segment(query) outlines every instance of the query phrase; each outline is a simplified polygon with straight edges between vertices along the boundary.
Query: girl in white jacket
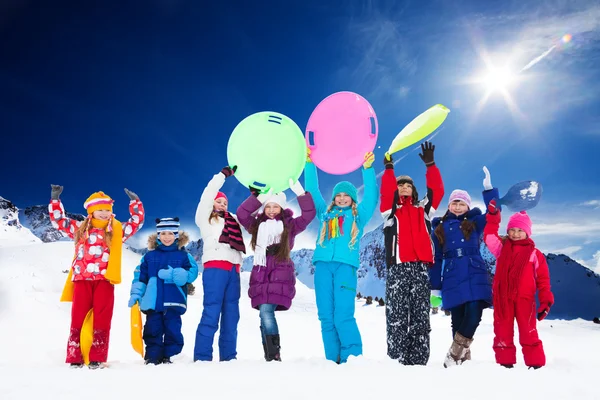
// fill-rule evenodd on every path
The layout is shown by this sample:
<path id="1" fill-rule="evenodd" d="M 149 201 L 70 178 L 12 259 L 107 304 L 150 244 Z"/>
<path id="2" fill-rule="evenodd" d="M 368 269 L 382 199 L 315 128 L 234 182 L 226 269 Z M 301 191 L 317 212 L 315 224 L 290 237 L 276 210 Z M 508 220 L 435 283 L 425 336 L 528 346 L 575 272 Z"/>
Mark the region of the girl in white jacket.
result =
<path id="1" fill-rule="evenodd" d="M 245 250 L 241 229 L 236 217 L 227 211 L 228 203 L 226 195 L 218 190 L 223 186 L 225 179 L 235 173 L 236 167 L 232 168 L 225 167 L 213 177 L 203 192 L 196 212 L 195 221 L 200 230 L 203 246 L 202 262 L 204 266 L 202 277 L 204 293 L 202 317 L 197 329 L 194 352 L 194 361 L 212 361 L 213 345 L 213 340 L 220 321 L 219 350 L 219 361 L 228 361 L 236 358 L 237 352 L 237 327 L 240 316 L 239 310 L 240 288 L 240 268 L 242 261 L 242 254 Z"/>

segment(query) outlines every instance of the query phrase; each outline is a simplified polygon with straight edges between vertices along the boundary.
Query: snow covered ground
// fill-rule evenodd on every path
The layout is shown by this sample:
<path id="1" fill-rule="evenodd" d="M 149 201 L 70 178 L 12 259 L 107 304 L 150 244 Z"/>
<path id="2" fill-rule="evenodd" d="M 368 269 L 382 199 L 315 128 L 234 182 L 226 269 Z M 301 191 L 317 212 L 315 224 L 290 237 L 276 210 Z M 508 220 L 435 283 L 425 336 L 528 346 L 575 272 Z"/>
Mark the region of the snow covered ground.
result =
<path id="1" fill-rule="evenodd" d="M 459 367 L 444 370 L 442 362 L 451 340 L 450 319 L 442 314 L 432 315 L 431 359 L 426 367 L 406 367 L 386 358 L 385 308 L 358 301 L 356 315 L 363 339 L 364 357 L 351 358 L 347 364 L 338 365 L 324 360 L 314 292 L 299 282 L 295 301 L 290 311 L 278 313 L 283 363 L 265 362 L 262 356 L 258 312 L 251 308 L 247 294 L 249 272 L 242 273 L 241 321 L 239 325 L 238 360 L 226 363 L 192 363 L 195 330 L 202 312 L 201 276 L 196 283 L 196 294 L 189 299 L 189 310 L 184 316 L 183 328 L 186 343 L 182 354 L 174 358 L 173 365 L 146 366 L 130 346 L 128 296 L 132 272 L 139 259 L 138 255 L 124 249 L 123 284 L 117 286 L 108 368 L 100 370 L 72 370 L 64 363 L 66 343 L 70 320 L 70 303 L 58 302 L 73 251 L 73 242 L 9 244 L 2 240 L 0 251 L 0 373 L 2 399 L 127 399 L 180 397 L 229 399 L 242 397 L 249 400 L 273 397 L 285 399 L 332 398 L 373 399 L 393 398 L 500 399 L 541 398 L 545 399 L 600 398 L 600 390 L 596 380 L 600 369 L 600 326 L 587 321 L 543 321 L 538 325 L 546 351 L 549 365 L 539 370 L 526 370 L 519 351 L 519 363 L 515 369 L 507 370 L 495 364 L 492 348 L 492 313 L 486 312 L 472 348 L 473 360 Z M 218 360 L 218 349 L 215 345 L 215 355 Z"/>

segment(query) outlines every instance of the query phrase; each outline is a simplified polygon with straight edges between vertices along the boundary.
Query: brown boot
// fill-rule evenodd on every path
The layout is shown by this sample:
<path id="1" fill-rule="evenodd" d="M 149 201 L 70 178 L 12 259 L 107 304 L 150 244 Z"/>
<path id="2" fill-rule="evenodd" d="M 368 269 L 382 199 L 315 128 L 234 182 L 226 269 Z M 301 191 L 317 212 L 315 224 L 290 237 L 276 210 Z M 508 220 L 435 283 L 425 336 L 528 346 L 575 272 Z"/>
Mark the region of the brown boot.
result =
<path id="1" fill-rule="evenodd" d="M 467 353 L 471 344 L 474 339 L 469 339 L 463 336 L 457 332 L 454 337 L 452 344 L 446 356 L 444 363 L 445 368 L 456 365 L 461 365 L 467 358 Z"/>

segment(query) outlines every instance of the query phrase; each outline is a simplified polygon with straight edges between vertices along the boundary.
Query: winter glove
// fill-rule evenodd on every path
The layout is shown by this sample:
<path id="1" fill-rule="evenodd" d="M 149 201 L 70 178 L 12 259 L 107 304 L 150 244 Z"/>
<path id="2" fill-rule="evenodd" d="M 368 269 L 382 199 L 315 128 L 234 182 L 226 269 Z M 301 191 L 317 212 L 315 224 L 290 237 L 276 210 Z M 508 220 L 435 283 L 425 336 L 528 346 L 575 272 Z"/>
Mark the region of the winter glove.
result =
<path id="1" fill-rule="evenodd" d="M 289 184 L 290 188 L 296 195 L 297 196 L 301 196 L 305 194 L 305 190 L 304 189 L 299 181 L 297 181 L 294 183 L 293 179 L 290 178 L 289 180 Z"/>
<path id="2" fill-rule="evenodd" d="M 132 294 L 130 297 L 128 304 L 129 309 L 130 308 L 134 306 L 137 301 L 138 303 L 141 299 L 141 296 L 140 296 L 136 294 Z"/>
<path id="3" fill-rule="evenodd" d="M 488 213 L 494 215 L 498 213 L 498 211 L 499 211 L 497 206 L 496 199 L 492 199 L 489 203 L 487 207 Z"/>
<path id="4" fill-rule="evenodd" d="M 550 304 L 546 303 L 541 305 L 540 306 L 537 311 L 537 317 L 538 321 L 542 321 L 548 314 L 550 310 L 551 306 Z"/>
<path id="5" fill-rule="evenodd" d="M 173 282 L 178 286 L 183 286 L 187 283 L 188 275 L 188 271 L 183 268 L 177 268 L 175 269 L 174 269 L 172 274 L 173 276 Z"/>
<path id="6" fill-rule="evenodd" d="M 307 147 L 307 153 L 306 162 L 311 163 L 312 163 L 312 160 L 310 156 L 311 152 L 310 148 Z"/>
<path id="7" fill-rule="evenodd" d="M 63 190 L 63 186 L 57 185 L 51 185 L 51 199 L 54 200 L 59 200 L 59 197 Z"/>
<path id="8" fill-rule="evenodd" d="M 439 307 L 442 301 L 441 290 L 431 290 L 430 301 L 432 307 Z"/>
<path id="9" fill-rule="evenodd" d="M 393 160 L 391 154 L 388 154 L 386 153 L 383 159 L 385 169 L 393 169 L 394 165 Z"/>
<path id="10" fill-rule="evenodd" d="M 167 268 L 168 269 L 163 269 L 159 270 L 157 274 L 159 278 L 164 280 L 167 281 L 173 281 L 174 270 L 169 264 Z"/>
<path id="11" fill-rule="evenodd" d="M 223 168 L 222 167 L 221 173 L 227 178 L 231 176 L 236 172 L 237 168 L 236 164 L 232 167 L 227 166 Z"/>
<path id="12" fill-rule="evenodd" d="M 430 166 L 434 164 L 434 154 L 435 146 L 431 143 L 427 141 L 426 141 L 422 144 L 421 145 L 422 153 L 419 154 L 420 157 L 426 165 L 426 166 Z"/>
<path id="13" fill-rule="evenodd" d="M 373 152 L 369 152 L 365 154 L 364 159 L 365 160 L 363 164 L 364 169 L 367 169 L 371 167 L 375 159 Z"/>
<path id="14" fill-rule="evenodd" d="M 493 189 L 493 187 L 491 181 L 491 177 L 489 171 L 485 165 L 483 168 L 484 174 L 485 172 L 485 177 L 483 181 L 483 184 L 484 190 L 489 190 Z"/>
<path id="15" fill-rule="evenodd" d="M 259 190 L 251 186 L 249 186 L 249 189 L 252 195 L 256 196 L 257 198 L 260 193 Z"/>
<path id="16" fill-rule="evenodd" d="M 133 192 L 132 192 L 126 188 L 124 190 L 126 194 L 127 194 L 131 201 L 135 201 L 134 200 L 138 201 L 140 200 L 138 195 Z"/>

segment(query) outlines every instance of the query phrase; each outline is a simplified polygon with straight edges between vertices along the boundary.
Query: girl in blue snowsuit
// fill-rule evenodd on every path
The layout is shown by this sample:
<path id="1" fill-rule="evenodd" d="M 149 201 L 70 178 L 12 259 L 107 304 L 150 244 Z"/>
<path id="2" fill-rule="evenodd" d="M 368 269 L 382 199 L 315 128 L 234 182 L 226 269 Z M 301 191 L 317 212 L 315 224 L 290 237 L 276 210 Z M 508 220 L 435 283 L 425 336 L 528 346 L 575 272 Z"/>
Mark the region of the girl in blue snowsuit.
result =
<path id="1" fill-rule="evenodd" d="M 193 282 L 198 276 L 198 266 L 194 259 L 184 248 L 189 241 L 187 234 L 179 229 L 179 218 L 157 219 L 157 233 L 150 236 L 148 240 L 148 251 L 142 258 L 140 264 L 136 267 L 130 293 L 129 308 L 139 301 L 141 311 L 146 315 L 146 320 L 143 330 L 143 339 L 146 346 L 145 355 L 145 364 L 171 364 L 170 357 L 180 353 L 184 344 L 181 315 L 185 313 L 187 308 L 187 296 L 188 284 Z"/>
<path id="2" fill-rule="evenodd" d="M 334 188 L 330 202 L 325 201 L 319 189 L 316 167 L 308 156 L 305 171 L 305 189 L 313 195 L 320 226 L 313 258 L 315 269 L 314 276 L 316 299 L 326 359 L 339 363 L 345 363 L 350 355 L 357 356 L 362 355 L 362 343 L 360 333 L 354 316 L 357 281 L 357 271 L 360 265 L 359 258 L 359 243 L 364 228 L 375 210 L 378 200 L 378 189 L 375 172 L 371 166 L 375 157 L 371 152 L 366 154 L 362 172 L 364 184 L 364 196 L 362 201 L 358 203 L 356 187 L 347 181 L 339 182 Z"/>
<path id="3" fill-rule="evenodd" d="M 492 290 L 491 279 L 480 251 L 482 233 L 486 225 L 486 217 L 479 208 L 472 208 L 470 195 L 465 191 L 456 189 L 451 193 L 447 212 L 443 217 L 434 218 L 432 222 L 433 231 L 431 236 L 435 249 L 435 264 L 430 270 L 430 277 L 432 288 L 432 294 L 437 295 L 440 290 L 444 308 L 451 311 L 451 318 L 453 341 L 444 361 L 444 367 L 459 365 L 471 358 L 470 346 L 481 319 L 483 310 L 492 304 Z M 492 187 L 488 170 L 484 167 L 485 175 L 483 196 L 486 206 L 494 198 L 499 198 L 498 190 Z"/>

